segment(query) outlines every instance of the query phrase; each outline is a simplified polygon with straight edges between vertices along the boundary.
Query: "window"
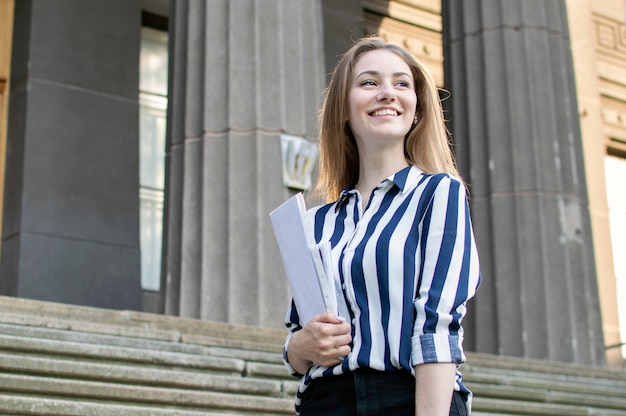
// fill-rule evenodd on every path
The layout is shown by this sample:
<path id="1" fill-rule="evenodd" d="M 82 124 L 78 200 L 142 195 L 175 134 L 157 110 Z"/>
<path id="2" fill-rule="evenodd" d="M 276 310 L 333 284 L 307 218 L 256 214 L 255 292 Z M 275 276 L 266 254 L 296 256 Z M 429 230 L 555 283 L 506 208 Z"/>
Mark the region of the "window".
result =
<path id="1" fill-rule="evenodd" d="M 626 250 L 626 194 L 623 190 L 623 178 L 626 177 L 626 159 L 608 155 L 605 159 L 605 167 L 607 187 L 607 192 L 612 249 L 613 253 L 616 281 L 618 312 L 618 316 L 620 327 L 621 342 L 626 344 L 626 258 L 624 254 Z M 622 356 L 626 359 L 626 345 L 622 345 Z"/>
<path id="2" fill-rule="evenodd" d="M 140 90 L 139 94 L 140 114 L 140 228 L 141 274 L 142 289 L 152 291 L 159 291 L 161 284 L 161 259 L 165 171 L 165 145 L 166 129 L 168 66 L 168 32 L 145 27 L 142 30 L 140 60 Z"/>

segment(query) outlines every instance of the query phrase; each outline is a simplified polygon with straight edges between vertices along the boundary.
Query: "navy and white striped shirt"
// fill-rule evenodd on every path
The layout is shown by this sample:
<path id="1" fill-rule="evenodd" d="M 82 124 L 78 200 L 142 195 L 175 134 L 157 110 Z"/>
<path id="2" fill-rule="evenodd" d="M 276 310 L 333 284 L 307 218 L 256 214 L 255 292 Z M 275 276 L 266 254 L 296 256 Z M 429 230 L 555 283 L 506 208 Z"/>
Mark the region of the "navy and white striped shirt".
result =
<path id="1" fill-rule="evenodd" d="M 340 314 L 352 323 L 352 351 L 339 365 L 330 368 L 313 365 L 305 375 L 298 374 L 288 363 L 286 349 L 291 335 L 302 328 L 293 301 L 288 311 L 286 324 L 290 331 L 285 344 L 285 363 L 293 375 L 303 379 L 296 398 L 296 411 L 299 410 L 301 396 L 312 379 L 340 374 L 363 367 L 386 371 L 405 369 L 414 373 L 414 365 L 433 362 L 464 363 L 462 319 L 466 312 L 466 303 L 474 294 L 480 283 L 479 261 L 471 224 L 465 189 L 462 183 L 446 174 L 427 174 L 410 165 L 380 183 L 363 211 L 360 193 L 352 187 L 345 189 L 336 202 L 310 209 L 307 214 L 317 243 L 330 240 Z M 457 370 L 455 390 L 468 393 Z"/>

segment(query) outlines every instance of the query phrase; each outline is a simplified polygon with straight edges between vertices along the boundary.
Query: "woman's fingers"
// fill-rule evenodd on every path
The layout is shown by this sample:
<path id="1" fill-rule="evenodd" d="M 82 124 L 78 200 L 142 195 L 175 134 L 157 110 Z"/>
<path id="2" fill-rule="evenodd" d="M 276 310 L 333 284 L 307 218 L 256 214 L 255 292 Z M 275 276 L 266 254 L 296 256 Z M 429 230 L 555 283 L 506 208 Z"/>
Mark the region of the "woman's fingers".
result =
<path id="1" fill-rule="evenodd" d="M 335 348 L 338 348 L 344 346 L 349 346 L 352 341 L 352 338 L 349 332 L 345 334 L 342 334 L 334 336 L 336 345 Z"/>
<path id="2" fill-rule="evenodd" d="M 326 313 L 315 316 L 304 329 L 309 335 L 311 343 L 310 346 L 315 357 L 311 357 L 313 362 L 325 366 L 331 366 L 337 364 L 350 353 L 351 349 L 350 344 L 352 340 L 350 333 L 351 328 L 343 319 L 339 319 L 334 313 Z"/>
<path id="3" fill-rule="evenodd" d="M 316 322 L 321 322 L 337 324 L 344 322 L 345 322 L 345 319 L 333 312 L 324 312 L 326 313 L 319 314 L 313 317 L 311 321 L 311 322 L 318 321 Z"/>

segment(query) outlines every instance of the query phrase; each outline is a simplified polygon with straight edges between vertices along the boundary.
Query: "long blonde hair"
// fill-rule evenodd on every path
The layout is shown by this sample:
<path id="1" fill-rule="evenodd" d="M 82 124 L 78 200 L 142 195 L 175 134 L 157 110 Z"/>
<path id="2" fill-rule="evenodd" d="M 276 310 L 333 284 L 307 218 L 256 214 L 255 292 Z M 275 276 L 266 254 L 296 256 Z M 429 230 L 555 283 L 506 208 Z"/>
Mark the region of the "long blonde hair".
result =
<path id="1" fill-rule="evenodd" d="M 354 65 L 362 54 L 378 49 L 386 49 L 398 55 L 410 68 L 414 81 L 417 98 L 417 123 L 408 133 L 405 140 L 405 156 L 407 161 L 427 173 L 447 173 L 461 180 L 455 164 L 450 145 L 449 133 L 445 125 L 442 107 L 437 88 L 427 68 L 417 59 L 402 47 L 386 42 L 383 38 L 371 36 L 360 39 L 343 55 L 333 72 L 330 82 L 325 92 L 325 97 L 320 116 L 320 170 L 314 193 L 330 202 L 336 200 L 342 191 L 349 185 L 358 183 L 359 155 L 354 137 L 347 122 L 349 111 L 348 95 L 351 87 Z"/>

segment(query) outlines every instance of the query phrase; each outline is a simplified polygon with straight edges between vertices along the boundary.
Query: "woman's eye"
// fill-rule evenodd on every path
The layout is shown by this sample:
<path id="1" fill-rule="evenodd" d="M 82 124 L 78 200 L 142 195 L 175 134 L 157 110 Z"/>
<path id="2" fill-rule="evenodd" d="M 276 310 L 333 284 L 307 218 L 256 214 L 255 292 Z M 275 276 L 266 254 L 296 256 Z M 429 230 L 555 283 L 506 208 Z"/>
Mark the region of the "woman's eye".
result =
<path id="1" fill-rule="evenodd" d="M 408 81 L 398 81 L 396 85 L 400 86 L 401 87 L 409 87 L 410 85 Z"/>
<path id="2" fill-rule="evenodd" d="M 361 86 L 375 86 L 376 84 L 377 83 L 373 80 L 370 79 L 366 80 L 365 80 L 360 83 Z"/>

